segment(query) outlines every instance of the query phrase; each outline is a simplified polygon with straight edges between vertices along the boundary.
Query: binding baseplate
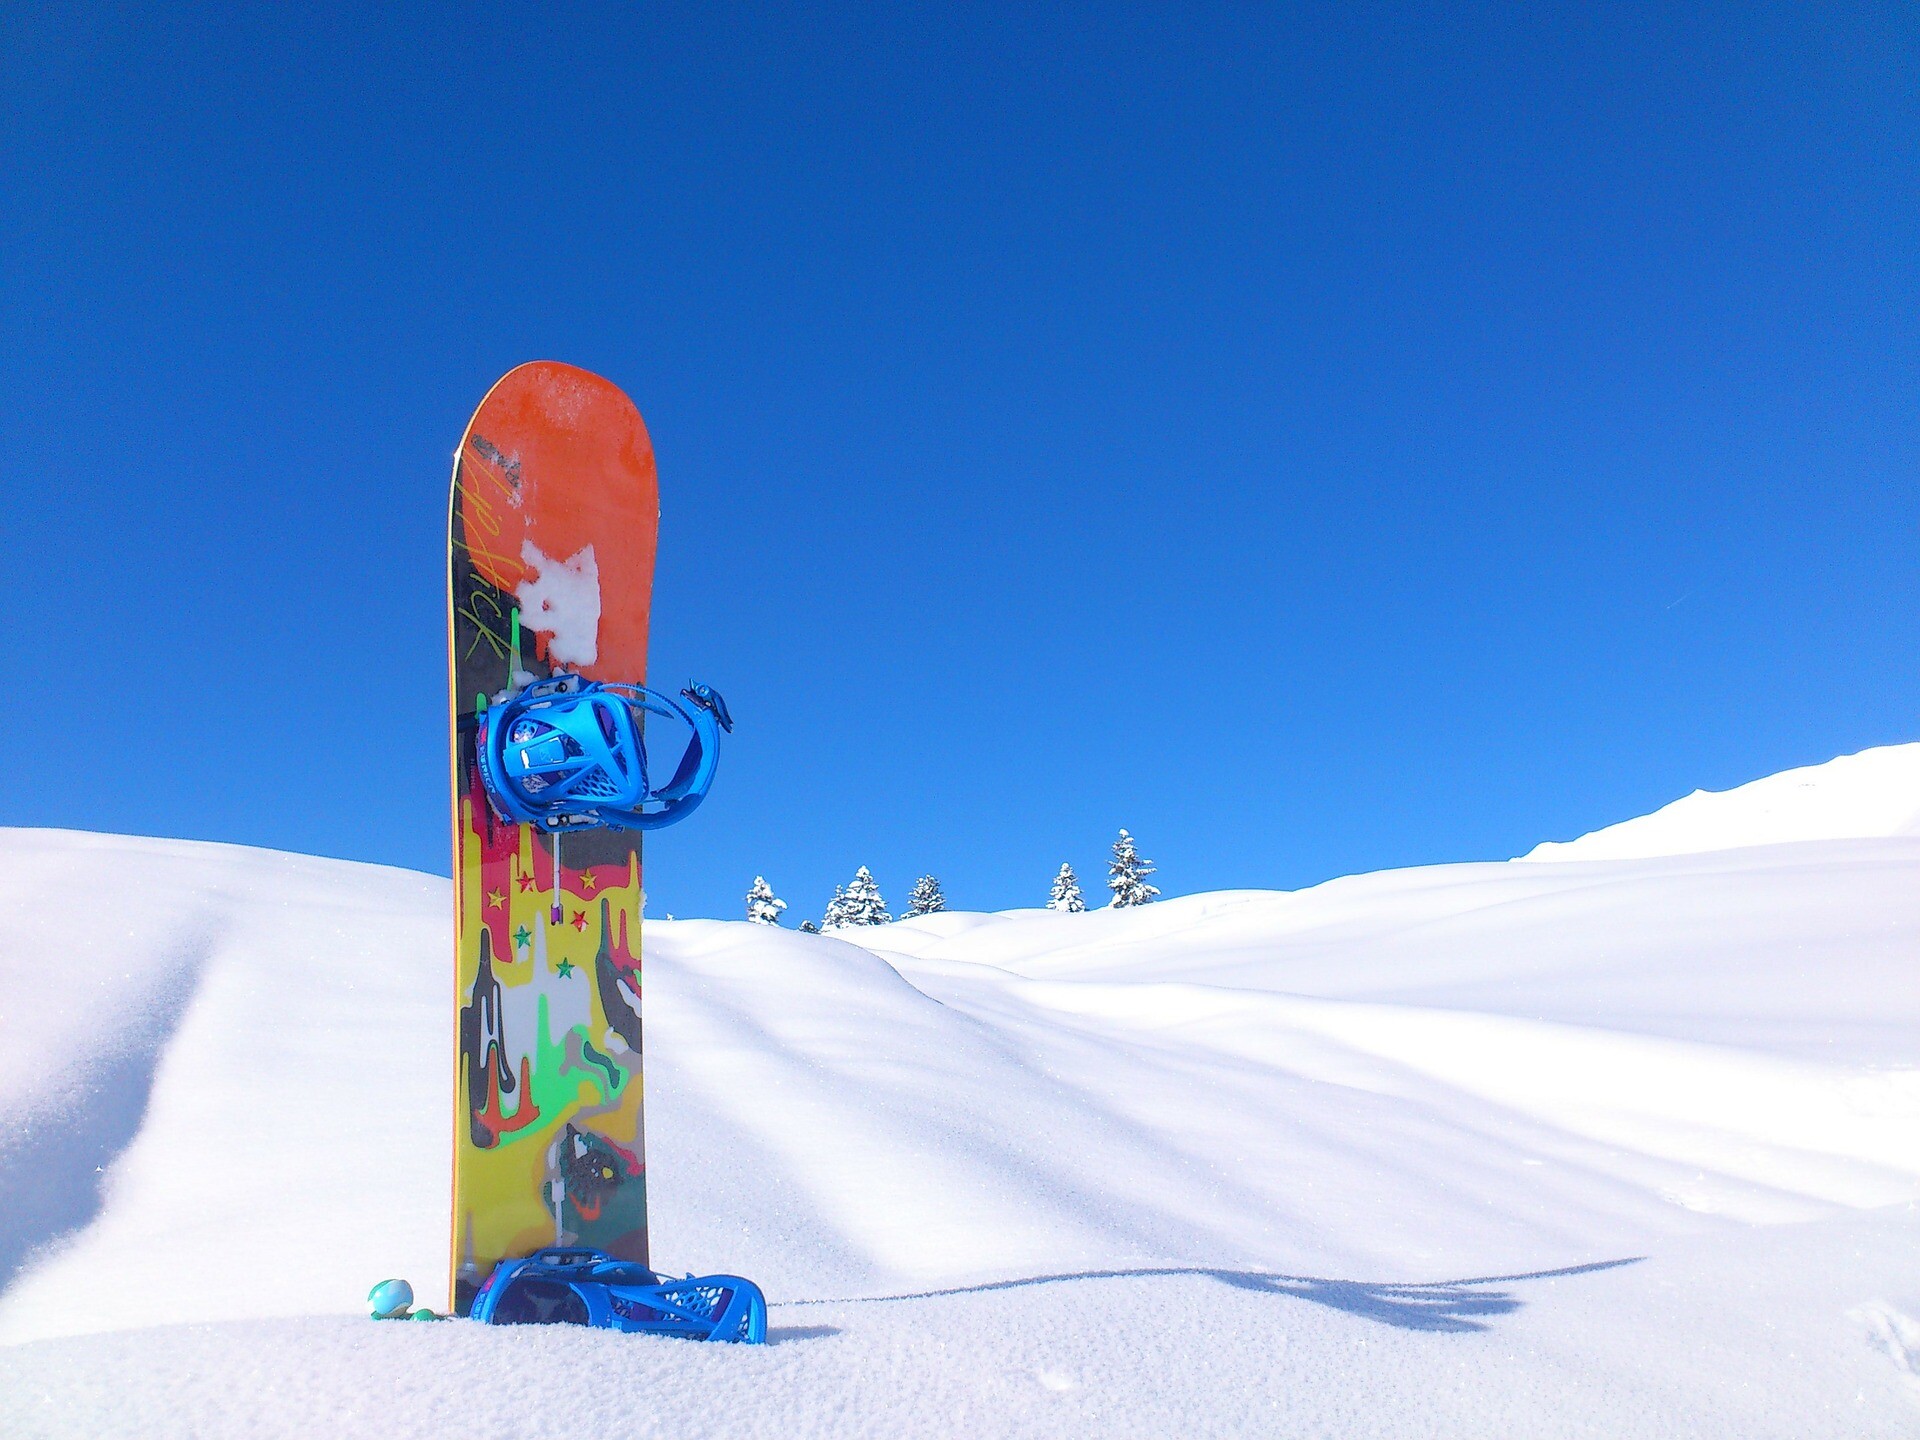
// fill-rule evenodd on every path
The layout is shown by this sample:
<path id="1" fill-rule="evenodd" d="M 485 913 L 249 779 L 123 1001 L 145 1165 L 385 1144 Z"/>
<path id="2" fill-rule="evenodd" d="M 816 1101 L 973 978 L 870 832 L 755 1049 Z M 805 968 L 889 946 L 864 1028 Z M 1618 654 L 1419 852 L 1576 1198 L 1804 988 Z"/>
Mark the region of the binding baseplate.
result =
<path id="1" fill-rule="evenodd" d="M 549 1247 L 526 1257 L 502 1261 L 476 1294 L 470 1318 L 492 1324 L 580 1324 L 625 1332 L 675 1335 L 690 1339 L 758 1344 L 766 1340 L 766 1305 L 762 1292 L 750 1281 L 733 1275 L 688 1276 L 681 1280 L 664 1280 L 642 1264 L 612 1259 L 605 1251 L 583 1247 Z"/>
<path id="2" fill-rule="evenodd" d="M 593 681 L 564 672 L 501 695 L 480 715 L 475 758 L 492 808 L 508 823 L 531 823 L 551 832 L 590 828 L 654 830 L 686 818 L 704 799 L 714 779 L 720 731 L 733 729 L 724 700 L 708 686 L 690 684 L 678 699 L 634 684 Z M 648 714 L 683 722 L 691 737 L 671 780 L 655 789 L 650 783 L 642 726 Z"/>

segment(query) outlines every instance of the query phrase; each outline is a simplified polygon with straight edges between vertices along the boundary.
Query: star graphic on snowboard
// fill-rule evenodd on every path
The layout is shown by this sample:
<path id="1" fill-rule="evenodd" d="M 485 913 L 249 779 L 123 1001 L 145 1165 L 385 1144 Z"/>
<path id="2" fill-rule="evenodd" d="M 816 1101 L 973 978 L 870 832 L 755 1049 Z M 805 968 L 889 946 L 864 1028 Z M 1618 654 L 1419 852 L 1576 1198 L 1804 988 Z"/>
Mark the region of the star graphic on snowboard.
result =
<path id="1" fill-rule="evenodd" d="M 575 910 L 571 923 L 577 931 L 583 932 L 587 923 L 585 911 Z"/>
<path id="2" fill-rule="evenodd" d="M 562 959 L 556 967 L 556 973 L 563 978 L 570 977 L 576 967 L 570 959 Z"/>
<path id="3" fill-rule="evenodd" d="M 581 873 L 580 878 L 581 887 L 584 891 L 591 892 L 596 888 L 598 882 L 592 871 L 588 870 Z"/>
<path id="4" fill-rule="evenodd" d="M 503 893 L 497 890 L 488 890 L 487 895 L 487 904 L 489 908 L 499 908 L 505 905 L 505 897 Z"/>
<path id="5" fill-rule="evenodd" d="M 531 931 L 523 925 L 515 931 L 515 939 L 516 947 L 525 947 L 530 943 Z"/>
<path id="6" fill-rule="evenodd" d="M 517 878 L 518 889 L 524 893 L 532 890 L 535 882 L 534 877 L 530 874 L 523 874 Z"/>

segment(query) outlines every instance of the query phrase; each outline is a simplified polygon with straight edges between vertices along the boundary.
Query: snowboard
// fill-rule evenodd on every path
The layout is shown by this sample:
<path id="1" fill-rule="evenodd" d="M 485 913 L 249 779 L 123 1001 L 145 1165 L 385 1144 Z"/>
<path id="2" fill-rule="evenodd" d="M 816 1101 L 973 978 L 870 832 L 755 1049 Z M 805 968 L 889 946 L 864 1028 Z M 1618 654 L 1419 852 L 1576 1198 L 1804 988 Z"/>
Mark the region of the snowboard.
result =
<path id="1" fill-rule="evenodd" d="M 479 715 L 518 687 L 562 669 L 598 680 L 644 682 L 659 508 L 656 469 L 649 435 L 633 402 L 608 380 L 563 363 L 537 362 L 516 367 L 492 387 L 473 416 L 456 452 L 450 504 L 449 615 L 457 1034 L 453 1187 L 453 1313 L 464 1316 L 496 1263 L 557 1244 L 591 1246 L 645 1265 L 648 1259 L 641 1055 L 641 842 L 639 832 L 596 829 L 551 836 L 534 825 L 503 822 L 489 804 L 474 756 Z"/>

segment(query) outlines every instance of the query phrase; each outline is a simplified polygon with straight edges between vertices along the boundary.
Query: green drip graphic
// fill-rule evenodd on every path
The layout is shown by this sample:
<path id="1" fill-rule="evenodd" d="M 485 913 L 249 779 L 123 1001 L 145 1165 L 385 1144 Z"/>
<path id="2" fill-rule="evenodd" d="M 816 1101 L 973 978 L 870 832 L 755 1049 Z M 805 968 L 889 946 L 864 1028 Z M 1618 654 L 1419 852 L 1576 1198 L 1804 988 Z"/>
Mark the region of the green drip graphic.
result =
<path id="1" fill-rule="evenodd" d="M 515 674 L 521 670 L 521 634 L 520 611 L 516 605 L 510 612 L 510 628 L 511 658 L 509 676 L 509 684 L 511 685 Z"/>
<path id="2" fill-rule="evenodd" d="M 519 1134 L 544 1133 L 556 1119 L 571 1118 L 584 1108 L 601 1108 L 616 1102 L 626 1079 L 624 1072 L 585 1039 L 585 1028 L 576 1026 L 557 1034 L 553 1032 L 549 997 L 542 995 L 537 999 L 534 1064 L 531 1070 L 529 1095 L 544 1122 Z M 585 1065 L 569 1059 L 569 1041 L 577 1039 Z"/>

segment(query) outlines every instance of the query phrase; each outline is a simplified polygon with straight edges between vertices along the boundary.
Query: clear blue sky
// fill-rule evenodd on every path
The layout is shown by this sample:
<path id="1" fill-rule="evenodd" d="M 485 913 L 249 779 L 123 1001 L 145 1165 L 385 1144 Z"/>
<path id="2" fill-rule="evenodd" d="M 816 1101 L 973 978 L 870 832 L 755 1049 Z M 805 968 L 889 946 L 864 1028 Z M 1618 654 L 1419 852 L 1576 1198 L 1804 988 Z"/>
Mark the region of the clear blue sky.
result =
<path id="1" fill-rule="evenodd" d="M 923 869 L 968 909 L 1038 903 L 1062 859 L 1094 885 L 1116 828 L 1133 829 L 1168 891 L 1305 884 L 1358 869 L 1510 855 L 1708 789 L 1920 733 L 1920 99 L 1920 22 L 1911 6 L 1199 7 L 231 6 L 7 6 L 0 246 L 14 767 L 0 821 L 248 842 L 446 872 L 443 552 L 449 454 L 488 383 L 522 359 L 563 358 L 621 383 L 653 430 L 664 498 L 653 678 L 718 685 L 741 723 L 706 809 L 648 844 L 652 913 L 735 915 L 756 871 L 806 917 L 863 862 L 898 907 Z"/>

